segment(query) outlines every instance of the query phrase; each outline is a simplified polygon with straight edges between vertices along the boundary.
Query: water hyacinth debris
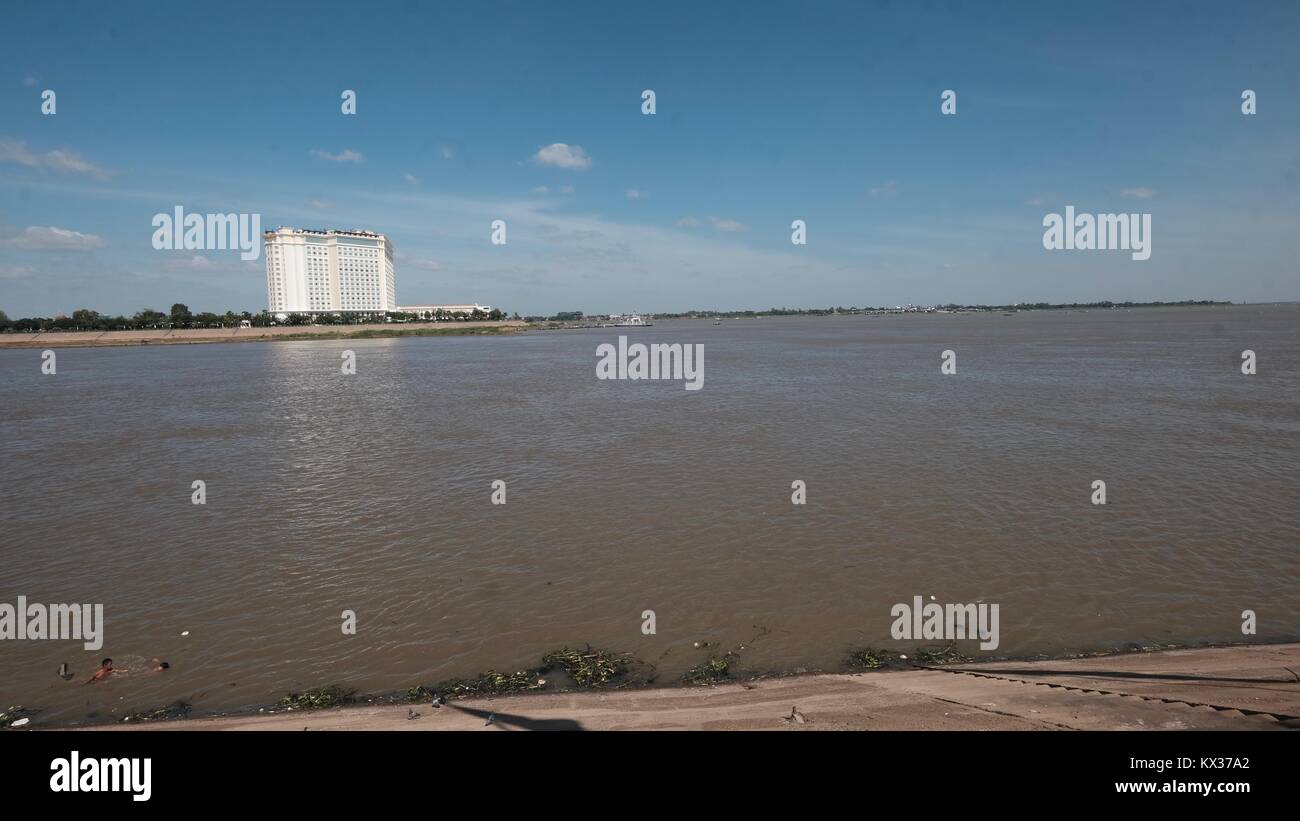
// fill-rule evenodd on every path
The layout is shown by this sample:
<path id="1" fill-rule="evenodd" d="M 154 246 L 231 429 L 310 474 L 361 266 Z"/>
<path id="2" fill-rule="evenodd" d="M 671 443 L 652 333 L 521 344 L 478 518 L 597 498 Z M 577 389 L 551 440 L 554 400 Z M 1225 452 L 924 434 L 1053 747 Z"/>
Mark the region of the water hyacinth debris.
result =
<path id="1" fill-rule="evenodd" d="M 277 706 L 284 708 L 309 710 L 316 709 L 322 709 L 354 703 L 356 690 L 344 690 L 337 685 L 307 690 L 300 693 L 291 693 L 280 700 Z"/>
<path id="2" fill-rule="evenodd" d="M 606 685 L 624 676 L 635 659 L 628 653 L 614 653 L 607 650 L 587 648 L 582 651 L 570 649 L 566 646 L 560 650 L 549 653 L 543 657 L 543 671 L 555 667 L 559 667 L 569 674 L 579 687 L 597 687 Z"/>

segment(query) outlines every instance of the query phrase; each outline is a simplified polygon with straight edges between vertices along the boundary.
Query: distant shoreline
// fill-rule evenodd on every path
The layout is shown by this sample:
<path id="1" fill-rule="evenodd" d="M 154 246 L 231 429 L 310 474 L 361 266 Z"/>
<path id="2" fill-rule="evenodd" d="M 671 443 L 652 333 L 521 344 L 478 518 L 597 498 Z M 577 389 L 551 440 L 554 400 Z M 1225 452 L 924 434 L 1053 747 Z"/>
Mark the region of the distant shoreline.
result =
<path id="1" fill-rule="evenodd" d="M 50 331 L 0 334 L 0 348 L 43 348 L 139 346 L 201 344 L 264 341 L 300 341 L 384 338 L 406 336 L 494 335 L 518 333 L 528 330 L 529 324 L 515 319 L 498 321 L 424 322 L 381 325 L 377 324 L 304 326 L 280 326 L 237 328 L 101 331 Z"/>
<path id="2" fill-rule="evenodd" d="M 655 317 L 661 319 L 711 319 L 794 316 L 829 316 L 862 315 L 870 316 L 945 313 L 980 314 L 1039 311 L 1052 311 L 1125 310 L 1155 308 L 1228 307 L 1239 303 L 1211 300 L 1185 300 L 1168 302 L 1121 302 L 1107 301 L 1087 303 L 1020 303 L 1009 305 L 967 305 L 949 304 L 873 307 L 839 306 L 832 308 L 771 308 L 763 310 L 694 310 L 683 313 L 656 313 Z M 1283 304 L 1279 303 L 1257 303 L 1262 304 Z"/>
<path id="3" fill-rule="evenodd" d="M 532 317 L 520 320 L 371 323 L 352 325 L 280 325 L 276 326 L 94 331 L 41 331 L 0 333 L 0 348 L 100 347 L 199 344 L 264 341 L 300 341 L 428 336 L 499 335 L 530 331 L 633 327 L 596 322 L 596 316 L 564 321 Z M 1289 302 L 1246 303 L 1189 301 L 1157 303 L 1026 304 L 1019 306 L 945 306 L 898 308 L 783 309 L 752 311 L 702 311 L 683 314 L 654 314 L 655 319 L 670 321 L 758 319 L 763 318 L 923 316 L 928 315 L 969 315 L 982 316 L 1045 312 L 1128 311 L 1143 309 L 1256 307 L 1296 304 Z"/>

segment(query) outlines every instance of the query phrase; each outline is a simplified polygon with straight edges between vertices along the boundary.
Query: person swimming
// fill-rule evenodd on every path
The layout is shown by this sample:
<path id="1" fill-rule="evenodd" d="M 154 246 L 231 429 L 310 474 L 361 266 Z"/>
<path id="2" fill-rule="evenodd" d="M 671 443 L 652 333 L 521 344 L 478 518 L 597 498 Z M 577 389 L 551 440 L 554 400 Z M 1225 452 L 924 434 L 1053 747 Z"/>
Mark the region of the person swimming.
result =
<path id="1" fill-rule="evenodd" d="M 85 684 L 93 683 L 105 679 L 115 672 L 111 657 L 103 659 L 99 668 Z"/>
<path id="2" fill-rule="evenodd" d="M 129 658 L 125 667 L 116 667 L 111 658 L 107 658 L 102 661 L 100 667 L 86 683 L 92 683 L 106 679 L 109 675 L 128 676 L 142 672 L 159 673 L 170 670 L 171 665 L 167 662 L 155 657 L 148 661 L 147 666 L 132 663 Z"/>

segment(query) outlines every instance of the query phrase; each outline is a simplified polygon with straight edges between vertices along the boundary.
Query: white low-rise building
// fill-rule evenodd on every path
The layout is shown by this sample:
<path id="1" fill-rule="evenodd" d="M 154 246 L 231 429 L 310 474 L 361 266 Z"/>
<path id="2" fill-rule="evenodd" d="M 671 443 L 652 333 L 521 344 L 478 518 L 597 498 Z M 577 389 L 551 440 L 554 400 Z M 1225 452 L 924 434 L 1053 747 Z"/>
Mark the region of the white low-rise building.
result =
<path id="1" fill-rule="evenodd" d="M 489 313 L 493 310 L 491 306 L 474 303 L 467 304 L 454 304 L 432 305 L 404 306 L 396 308 L 396 312 L 414 314 L 423 319 L 433 318 L 440 311 L 450 314 L 462 313 L 466 315 L 472 315 L 476 310 L 485 313 Z"/>

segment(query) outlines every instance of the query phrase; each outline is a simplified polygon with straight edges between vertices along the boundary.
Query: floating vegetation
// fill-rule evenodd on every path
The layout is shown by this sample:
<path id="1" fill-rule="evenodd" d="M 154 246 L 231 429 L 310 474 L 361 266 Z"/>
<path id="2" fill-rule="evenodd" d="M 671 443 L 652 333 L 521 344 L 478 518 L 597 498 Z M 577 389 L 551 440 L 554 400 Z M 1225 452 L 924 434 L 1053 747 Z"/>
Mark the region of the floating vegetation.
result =
<path id="1" fill-rule="evenodd" d="M 846 665 L 851 669 L 856 670 L 877 669 L 884 666 L 888 661 L 887 655 L 888 651 L 875 650 L 871 648 L 864 649 L 850 652 L 846 660 Z"/>
<path id="2" fill-rule="evenodd" d="M 748 641 L 737 646 L 720 656 L 714 656 L 704 663 L 690 668 L 683 673 L 682 678 L 683 683 L 695 685 L 710 685 L 732 678 L 731 665 L 747 647 L 771 632 L 769 628 L 757 624 L 753 625 L 759 632 Z M 692 645 L 698 649 L 706 648 L 718 642 L 696 641 Z"/>
<path id="3" fill-rule="evenodd" d="M 571 676 L 576 684 L 581 687 L 598 687 L 606 685 L 624 676 L 634 660 L 629 653 L 616 653 L 601 649 L 593 649 L 588 645 L 585 650 L 572 650 L 567 647 L 552 652 L 543 657 L 543 671 L 556 667 L 561 668 Z"/>
<path id="4" fill-rule="evenodd" d="M 0 713 L 0 729 L 27 726 L 30 722 L 30 717 L 36 714 L 38 710 L 30 710 L 20 705 L 11 707 L 7 710 Z"/>
<path id="5" fill-rule="evenodd" d="M 291 693 L 280 700 L 277 706 L 284 708 L 309 710 L 329 708 L 354 703 L 356 690 L 344 690 L 337 686 L 331 686 L 307 690 L 301 693 Z"/>
<path id="6" fill-rule="evenodd" d="M 721 657 L 715 657 L 702 664 L 692 667 L 685 672 L 682 677 L 683 682 L 694 685 L 710 685 L 730 678 L 730 666 L 733 654 L 729 653 Z"/>
<path id="7" fill-rule="evenodd" d="M 589 688 L 623 685 L 633 683 L 629 674 L 634 668 L 645 665 L 632 654 L 588 647 L 581 650 L 564 647 L 546 654 L 537 669 L 505 673 L 489 670 L 472 679 L 452 679 L 431 685 L 420 684 L 405 691 L 404 700 L 411 703 L 422 702 L 440 698 L 444 700 L 504 695 L 543 689 L 548 685 L 544 675 L 553 670 L 562 671 L 560 686 L 564 686 L 563 680 L 567 675 L 578 687 Z"/>
<path id="8" fill-rule="evenodd" d="M 150 711 L 146 711 L 131 713 L 122 718 L 122 722 L 144 722 L 162 720 L 180 719 L 188 717 L 192 710 L 192 705 L 182 700 L 178 700 L 170 705 Z"/>
<path id="9" fill-rule="evenodd" d="M 407 691 L 408 701 L 422 701 L 440 694 L 445 699 L 510 694 L 542 687 L 535 672 L 519 671 L 512 673 L 502 673 L 490 670 L 473 679 L 453 679 L 432 686 L 420 685 Z"/>
<path id="10" fill-rule="evenodd" d="M 429 701 L 438 696 L 438 692 L 435 687 L 421 684 L 408 689 L 405 694 L 405 701 L 410 702 L 420 702 Z"/>
<path id="11" fill-rule="evenodd" d="M 858 671 L 886 668 L 898 668 L 917 665 L 940 665 L 972 662 L 972 658 L 958 651 L 953 644 L 938 648 L 919 648 L 914 650 L 910 656 L 889 650 L 877 649 L 868 647 L 850 652 L 845 661 L 846 667 L 851 670 Z"/>
<path id="12" fill-rule="evenodd" d="M 965 655 L 956 650 L 955 646 L 951 644 L 937 650 L 917 649 L 916 654 L 917 662 L 921 664 L 938 665 L 973 662 L 973 658 Z"/>

